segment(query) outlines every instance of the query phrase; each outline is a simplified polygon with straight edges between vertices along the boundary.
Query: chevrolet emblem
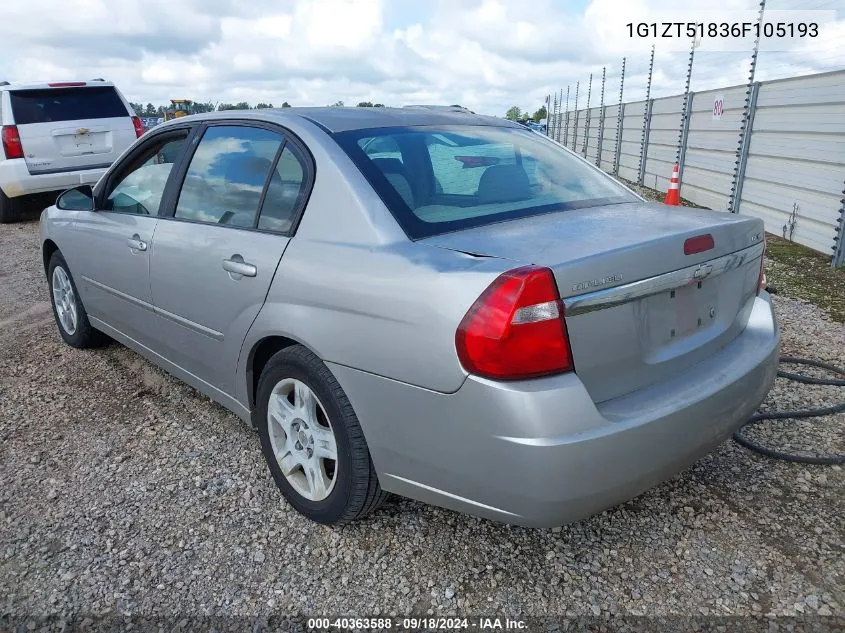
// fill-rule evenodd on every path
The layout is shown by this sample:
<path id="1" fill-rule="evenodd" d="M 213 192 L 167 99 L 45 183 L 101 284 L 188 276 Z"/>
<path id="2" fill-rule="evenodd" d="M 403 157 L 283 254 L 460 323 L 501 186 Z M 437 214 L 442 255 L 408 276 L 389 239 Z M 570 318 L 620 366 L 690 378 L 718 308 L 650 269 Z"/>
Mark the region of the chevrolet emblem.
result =
<path id="1" fill-rule="evenodd" d="M 90 130 L 87 128 L 80 128 L 76 131 L 77 135 L 85 135 L 89 134 Z"/>
<path id="2" fill-rule="evenodd" d="M 694 279 L 701 280 L 707 277 L 711 272 L 713 268 L 709 263 L 701 265 L 694 271 L 693 276 Z"/>

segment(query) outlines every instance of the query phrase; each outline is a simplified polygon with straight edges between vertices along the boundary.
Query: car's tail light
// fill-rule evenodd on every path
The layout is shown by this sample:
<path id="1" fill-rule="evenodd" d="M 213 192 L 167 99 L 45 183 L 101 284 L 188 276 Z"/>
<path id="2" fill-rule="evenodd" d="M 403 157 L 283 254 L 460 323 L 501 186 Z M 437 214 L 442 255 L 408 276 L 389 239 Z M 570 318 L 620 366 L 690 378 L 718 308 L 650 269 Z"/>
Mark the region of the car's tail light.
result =
<path id="1" fill-rule="evenodd" d="M 552 273 L 547 267 L 527 266 L 503 273 L 485 290 L 463 318 L 456 333 L 456 349 L 462 365 L 468 372 L 485 377 L 504 380 L 515 380 L 555 374 L 573 370 L 571 351 L 563 316 L 563 307 Z"/>
<path id="2" fill-rule="evenodd" d="M 685 255 L 689 255 L 707 251 L 713 249 L 715 245 L 713 236 L 709 233 L 692 237 L 685 240 L 684 245 L 684 251 Z"/>
<path id="3" fill-rule="evenodd" d="M 767 279 L 765 271 L 765 263 L 766 241 L 764 235 L 763 240 L 763 252 L 761 258 L 760 269 L 758 279 L 757 292 L 758 294 L 767 287 Z"/>
<path id="4" fill-rule="evenodd" d="M 6 159 L 17 159 L 24 158 L 24 154 L 21 141 L 18 130 L 16 126 L 2 126 L 2 144 L 4 153 Z"/>
<path id="5" fill-rule="evenodd" d="M 135 131 L 137 139 L 139 138 L 144 134 L 145 130 L 143 124 L 141 120 L 138 116 L 133 116 L 132 121 Z"/>
<path id="6" fill-rule="evenodd" d="M 48 83 L 48 86 L 54 88 L 79 87 L 87 86 L 86 82 L 56 82 L 54 83 Z"/>

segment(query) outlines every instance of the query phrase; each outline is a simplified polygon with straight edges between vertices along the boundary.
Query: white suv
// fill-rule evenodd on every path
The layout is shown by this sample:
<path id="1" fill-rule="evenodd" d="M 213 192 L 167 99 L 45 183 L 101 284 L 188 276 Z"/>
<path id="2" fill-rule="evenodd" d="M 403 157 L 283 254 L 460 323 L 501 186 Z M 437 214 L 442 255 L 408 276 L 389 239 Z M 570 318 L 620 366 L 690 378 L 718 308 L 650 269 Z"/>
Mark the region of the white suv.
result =
<path id="1" fill-rule="evenodd" d="M 30 84 L 11 84 L 0 81 L 0 123 L 2 135 L 2 150 L 0 154 L 0 223 L 15 221 L 23 209 L 23 202 L 43 202 L 45 207 L 53 204 L 58 193 L 81 184 L 94 184 L 121 153 L 144 133 L 143 125 L 126 100 L 112 83 L 99 79 L 86 82 L 61 82 Z"/>

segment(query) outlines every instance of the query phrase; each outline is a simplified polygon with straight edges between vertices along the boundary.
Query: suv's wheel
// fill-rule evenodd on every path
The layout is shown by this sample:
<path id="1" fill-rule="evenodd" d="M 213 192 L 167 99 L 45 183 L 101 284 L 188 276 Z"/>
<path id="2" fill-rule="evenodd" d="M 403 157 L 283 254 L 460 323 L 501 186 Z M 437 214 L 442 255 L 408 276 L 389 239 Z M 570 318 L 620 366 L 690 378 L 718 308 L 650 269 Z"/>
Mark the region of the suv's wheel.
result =
<path id="1" fill-rule="evenodd" d="M 107 336 L 90 325 L 86 312 L 80 299 L 66 262 L 57 250 L 52 256 L 48 268 L 48 280 L 50 288 L 50 295 L 55 319 L 61 336 L 66 343 L 77 348 L 84 348 L 101 346 L 109 340 Z"/>
<path id="2" fill-rule="evenodd" d="M 321 360 L 304 347 L 297 345 L 281 350 L 269 360 L 260 377 L 257 395 L 257 423 L 263 452 L 274 479 L 289 503 L 302 514 L 314 521 L 326 524 L 341 523 L 364 517 L 377 508 L 386 497 L 379 484 L 359 422 L 346 395 L 333 375 Z"/>
<path id="3" fill-rule="evenodd" d="M 2 190 L 0 190 L 0 223 L 10 223 L 18 221 L 20 217 L 19 210 L 15 202 L 14 202 L 4 194 Z"/>

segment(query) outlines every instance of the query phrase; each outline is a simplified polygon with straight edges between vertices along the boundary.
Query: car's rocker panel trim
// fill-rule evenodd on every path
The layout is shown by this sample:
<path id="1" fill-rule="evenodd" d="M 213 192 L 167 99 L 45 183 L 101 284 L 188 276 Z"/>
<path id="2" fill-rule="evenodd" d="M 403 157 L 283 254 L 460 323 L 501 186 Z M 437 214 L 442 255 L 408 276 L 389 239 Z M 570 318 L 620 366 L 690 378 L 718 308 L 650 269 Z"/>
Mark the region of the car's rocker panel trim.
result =
<path id="1" fill-rule="evenodd" d="M 610 288 L 570 297 L 563 300 L 566 316 L 574 316 L 612 307 L 690 284 L 707 278 L 711 278 L 739 267 L 762 256 L 765 248 L 763 242 L 727 255 L 678 270 L 653 277 Z M 699 271 L 708 271 L 704 275 Z"/>
<path id="2" fill-rule="evenodd" d="M 224 334 L 215 330 L 206 327 L 155 306 L 149 303 L 105 285 L 88 277 L 82 276 L 82 278 L 85 282 L 122 299 L 174 322 L 178 324 L 215 340 L 220 341 L 224 340 Z"/>
<path id="3" fill-rule="evenodd" d="M 184 327 L 219 342 L 224 340 L 224 334 L 220 332 L 207 327 L 158 307 L 154 307 L 155 313 Z"/>
<path id="4" fill-rule="evenodd" d="M 153 305 L 147 302 L 125 293 L 92 279 L 89 277 L 82 275 L 81 278 L 84 282 L 101 290 L 119 298 L 125 300 L 150 312 L 155 312 L 155 309 Z"/>

